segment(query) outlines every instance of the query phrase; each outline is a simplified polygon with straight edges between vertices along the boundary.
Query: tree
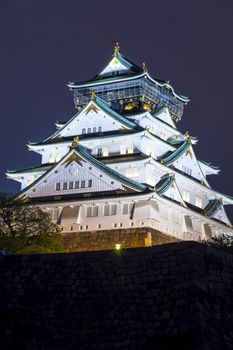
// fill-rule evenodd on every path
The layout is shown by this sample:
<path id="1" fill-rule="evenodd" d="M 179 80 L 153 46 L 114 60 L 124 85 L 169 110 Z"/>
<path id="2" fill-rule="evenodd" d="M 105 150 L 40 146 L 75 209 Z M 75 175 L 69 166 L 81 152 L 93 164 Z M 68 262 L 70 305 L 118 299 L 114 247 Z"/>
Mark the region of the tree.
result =
<path id="1" fill-rule="evenodd" d="M 212 237 L 210 240 L 206 241 L 201 241 L 201 243 L 203 243 L 209 246 L 223 250 L 232 254 L 233 254 L 233 236 L 224 234 L 218 237 Z"/>
<path id="2" fill-rule="evenodd" d="M 64 251 L 64 247 L 61 241 L 61 236 L 59 226 L 53 222 L 50 214 L 40 209 L 39 207 L 35 206 L 22 205 L 21 203 L 16 203 L 13 205 L 0 205 L 0 248 L 7 250 L 13 253 L 36 253 L 59 252 Z"/>

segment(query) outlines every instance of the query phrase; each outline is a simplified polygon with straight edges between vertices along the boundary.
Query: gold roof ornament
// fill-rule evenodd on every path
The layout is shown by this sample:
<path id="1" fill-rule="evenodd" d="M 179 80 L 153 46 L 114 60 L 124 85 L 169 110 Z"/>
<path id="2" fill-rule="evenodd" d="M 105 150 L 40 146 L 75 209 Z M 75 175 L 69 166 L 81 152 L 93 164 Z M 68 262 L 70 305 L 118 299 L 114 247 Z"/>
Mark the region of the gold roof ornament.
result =
<path id="1" fill-rule="evenodd" d="M 95 99 L 97 94 L 95 89 L 93 89 L 90 96 L 90 99 L 93 100 Z"/>
<path id="2" fill-rule="evenodd" d="M 77 136 L 76 135 L 73 139 L 71 146 L 72 148 L 76 148 L 79 142 L 79 137 Z"/>
<path id="3" fill-rule="evenodd" d="M 148 72 L 148 68 L 145 62 L 143 62 L 143 70 L 145 73 Z"/>
<path id="4" fill-rule="evenodd" d="M 119 53 L 120 49 L 119 43 L 117 41 L 114 48 L 114 57 L 117 57 Z"/>
<path id="5" fill-rule="evenodd" d="M 152 106 L 150 102 L 146 103 L 144 101 L 143 108 L 144 110 L 150 112 L 152 111 Z"/>
<path id="6" fill-rule="evenodd" d="M 140 98 L 140 101 L 143 102 L 145 101 L 145 96 L 143 94 Z"/>
<path id="7" fill-rule="evenodd" d="M 190 134 L 187 130 L 184 135 L 184 136 L 186 139 L 190 139 Z"/>

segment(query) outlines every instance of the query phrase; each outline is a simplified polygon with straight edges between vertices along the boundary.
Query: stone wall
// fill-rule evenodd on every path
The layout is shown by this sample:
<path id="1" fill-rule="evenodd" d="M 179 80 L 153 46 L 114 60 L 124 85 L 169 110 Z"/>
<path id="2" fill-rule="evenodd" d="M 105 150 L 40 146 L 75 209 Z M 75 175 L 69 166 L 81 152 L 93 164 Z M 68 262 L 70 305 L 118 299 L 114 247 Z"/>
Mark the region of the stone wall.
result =
<path id="1" fill-rule="evenodd" d="M 101 250 L 114 249 L 116 244 L 121 244 L 122 247 L 127 248 L 135 248 L 174 242 L 178 242 L 177 238 L 167 235 L 156 230 L 151 228 L 143 227 L 145 228 L 135 228 L 121 229 L 92 231 L 72 232 L 67 232 L 63 234 L 63 238 L 62 240 L 65 246 L 65 252 L 75 252 L 88 251 Z"/>
<path id="2" fill-rule="evenodd" d="M 182 242 L 152 247 L 123 250 L 122 252 L 108 251 L 63 254 L 12 256 L 0 256 L 0 350 L 62 350 L 117 349 L 138 350 L 161 349 L 210 350 L 233 349 L 233 272 L 233 256 L 224 253 L 193 242 Z"/>

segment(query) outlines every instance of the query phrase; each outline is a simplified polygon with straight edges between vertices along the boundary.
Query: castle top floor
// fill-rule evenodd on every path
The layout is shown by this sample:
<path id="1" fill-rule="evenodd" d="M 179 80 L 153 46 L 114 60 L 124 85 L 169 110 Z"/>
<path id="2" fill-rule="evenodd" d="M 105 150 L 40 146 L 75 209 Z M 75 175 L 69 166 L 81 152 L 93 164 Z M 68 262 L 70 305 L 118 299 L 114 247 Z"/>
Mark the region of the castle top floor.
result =
<path id="1" fill-rule="evenodd" d="M 112 108 L 121 113 L 129 114 L 130 112 L 134 112 L 145 110 L 153 111 L 160 107 L 167 106 L 175 122 L 179 121 L 183 115 L 184 107 L 189 101 L 187 97 L 177 94 L 169 82 L 152 78 L 149 73 L 145 62 L 142 68 L 137 66 L 122 55 L 119 51 L 118 43 L 115 47 L 113 57 L 103 70 L 100 73 L 90 80 L 77 83 L 68 83 L 68 86 L 73 93 L 75 106 L 80 109 L 88 103 L 91 92 L 95 89 L 99 97 L 106 101 L 111 103 Z"/>

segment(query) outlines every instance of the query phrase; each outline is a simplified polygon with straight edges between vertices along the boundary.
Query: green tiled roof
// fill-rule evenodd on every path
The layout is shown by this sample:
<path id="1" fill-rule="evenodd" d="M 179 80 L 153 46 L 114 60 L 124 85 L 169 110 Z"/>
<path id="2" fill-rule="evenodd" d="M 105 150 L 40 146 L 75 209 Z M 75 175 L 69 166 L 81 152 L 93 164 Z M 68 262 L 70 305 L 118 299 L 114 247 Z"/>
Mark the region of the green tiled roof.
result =
<path id="1" fill-rule="evenodd" d="M 203 210 L 204 215 L 210 218 L 216 213 L 221 206 L 222 205 L 222 201 L 218 199 L 212 199 L 214 200 L 210 200 L 206 207 Z"/>
<path id="2" fill-rule="evenodd" d="M 23 169 L 17 170 L 11 170 L 7 171 L 7 173 L 12 174 L 22 173 L 39 172 L 48 170 L 55 164 L 51 163 L 46 163 L 44 164 L 38 165 Z"/>
<path id="3" fill-rule="evenodd" d="M 163 155 L 158 158 L 158 160 L 162 162 L 163 164 L 168 166 L 172 164 L 172 163 L 178 159 L 189 149 L 190 145 L 191 145 L 189 141 L 188 142 L 187 140 L 183 142 L 180 147 L 179 147 L 174 151 L 173 152 L 169 151 L 167 152 Z"/>
<path id="4" fill-rule="evenodd" d="M 99 137 L 103 138 L 107 138 L 109 137 L 127 135 L 136 134 L 142 132 L 142 130 L 130 130 L 123 129 L 125 130 L 119 130 L 103 132 L 92 133 L 86 134 L 82 134 L 78 135 L 80 140 L 80 141 L 85 140 L 98 139 Z M 41 146 L 46 145 L 57 143 L 63 143 L 70 142 L 73 140 L 74 136 L 68 136 L 66 137 L 60 137 L 50 138 L 44 141 L 31 143 L 31 145 Z"/>
<path id="5" fill-rule="evenodd" d="M 170 174 L 166 174 L 162 176 L 160 180 L 156 185 L 156 190 L 157 194 L 161 195 L 163 194 L 173 185 L 174 181 L 174 177 Z"/>

